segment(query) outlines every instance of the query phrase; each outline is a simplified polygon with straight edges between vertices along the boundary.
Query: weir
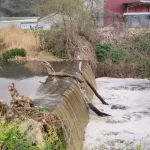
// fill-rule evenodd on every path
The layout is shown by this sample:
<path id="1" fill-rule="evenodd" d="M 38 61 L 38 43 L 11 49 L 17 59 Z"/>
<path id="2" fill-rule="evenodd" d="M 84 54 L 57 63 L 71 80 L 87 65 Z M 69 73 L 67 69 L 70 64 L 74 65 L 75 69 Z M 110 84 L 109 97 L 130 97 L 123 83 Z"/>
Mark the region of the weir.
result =
<path id="1" fill-rule="evenodd" d="M 67 140 L 68 150 L 81 150 L 81 149 L 83 145 L 84 135 L 84 131 L 89 119 L 89 116 L 86 105 L 83 99 L 83 97 L 78 86 L 76 82 L 74 82 L 66 91 L 63 95 L 62 101 L 61 102 L 54 110 L 59 117 L 62 122 Z M 84 69 L 83 68 L 83 73 L 86 77 L 92 84 L 92 85 L 96 87 L 95 79 L 92 71 L 89 65 L 87 63 Z M 89 85 L 85 85 L 87 93 L 89 98 L 92 99 L 93 95 L 93 93 L 89 87 L 87 86 Z"/>
<path id="2" fill-rule="evenodd" d="M 64 131 L 65 136 L 67 143 L 67 150 L 81 150 L 83 145 L 84 137 L 84 131 L 89 119 L 88 111 L 84 100 L 76 81 L 70 78 L 54 78 L 48 77 L 46 69 L 42 66 L 38 65 L 42 62 L 34 61 L 33 62 L 29 62 L 21 64 L 17 64 L 13 63 L 5 65 L 0 62 L 0 64 L 3 68 L 3 72 L 0 72 L 0 81 L 3 85 L 3 87 L 6 87 L 5 91 L 7 91 L 7 87 L 10 82 L 14 82 L 18 88 L 18 90 L 20 93 L 29 97 L 33 100 L 35 105 L 50 108 L 53 112 L 57 114 L 62 124 Z M 52 66 L 56 71 L 60 71 L 73 74 L 75 75 L 79 70 L 79 62 L 71 62 L 65 61 L 67 62 L 51 62 Z M 96 84 L 94 75 L 92 70 L 87 61 L 83 61 L 82 66 L 82 73 L 91 84 L 96 88 Z M 88 86 L 85 82 L 85 87 L 89 99 L 92 100 L 93 94 L 92 90 Z M 4 98 L 9 101 L 10 97 L 4 96 Z M 2 93 L 0 93 L 0 97 L 3 97 Z M 0 85 L 1 90 L 2 89 L 2 85 Z"/>
<path id="3" fill-rule="evenodd" d="M 76 81 L 70 78 L 56 78 L 52 80 L 52 78 L 48 76 L 45 83 L 42 84 L 40 88 L 44 90 L 45 95 L 49 94 L 49 98 L 48 96 L 44 101 L 44 97 L 39 99 L 36 99 L 35 102 L 36 105 L 50 108 L 56 113 L 60 120 L 62 124 L 64 131 L 65 136 L 67 143 L 68 150 L 81 150 L 83 145 L 84 137 L 84 131 L 89 119 L 89 116 L 87 108 L 84 100 L 77 83 Z M 87 62 L 83 62 L 82 71 L 83 74 L 90 83 L 96 88 L 96 84 L 95 79 L 93 72 L 91 68 Z M 66 72 L 71 74 L 75 74 L 80 71 L 79 70 L 79 62 L 70 62 L 68 65 L 67 63 L 64 69 L 63 67 L 63 72 Z M 85 86 L 89 99 L 92 100 L 93 94 L 92 90 L 89 87 L 85 82 Z M 62 67 L 60 70 L 52 63 L 51 63 L 54 68 L 55 71 L 61 71 Z"/>

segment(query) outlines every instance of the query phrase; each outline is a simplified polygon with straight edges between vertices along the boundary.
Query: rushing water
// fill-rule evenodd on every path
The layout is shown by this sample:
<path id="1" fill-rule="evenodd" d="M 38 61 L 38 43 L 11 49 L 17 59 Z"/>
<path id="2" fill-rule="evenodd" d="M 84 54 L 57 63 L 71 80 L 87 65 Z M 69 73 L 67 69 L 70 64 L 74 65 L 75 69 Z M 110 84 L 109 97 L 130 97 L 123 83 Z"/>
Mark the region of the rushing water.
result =
<path id="1" fill-rule="evenodd" d="M 146 150 L 150 150 L 150 81 L 146 79 L 125 79 L 103 78 L 99 78 L 97 81 L 98 91 L 105 99 L 110 105 L 108 106 L 102 105 L 100 101 L 95 97 L 93 102 L 97 108 L 104 112 L 112 115 L 111 117 L 101 118 L 97 117 L 94 113 L 90 115 L 90 121 L 86 129 L 85 138 L 84 148 L 87 150 L 123 150 L 121 149 L 128 150 L 134 150 L 134 145 L 142 145 Z"/>

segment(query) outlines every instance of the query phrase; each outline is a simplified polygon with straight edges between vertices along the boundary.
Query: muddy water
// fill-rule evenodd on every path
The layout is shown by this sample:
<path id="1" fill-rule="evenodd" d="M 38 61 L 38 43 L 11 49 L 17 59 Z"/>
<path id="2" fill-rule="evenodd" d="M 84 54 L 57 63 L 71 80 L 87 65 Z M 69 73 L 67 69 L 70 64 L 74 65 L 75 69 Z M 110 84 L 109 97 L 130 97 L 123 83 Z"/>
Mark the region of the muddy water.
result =
<path id="1" fill-rule="evenodd" d="M 62 79 L 64 80 L 57 78 L 53 79 L 49 77 L 50 78 L 48 78 L 46 70 L 41 66 L 38 65 L 42 62 L 34 61 L 23 63 L 18 63 L 20 64 L 14 63 L 7 63 L 7 64 L 0 61 L 0 65 L 3 69 L 4 70 L 0 70 L 0 99 L 2 99 L 10 103 L 11 99 L 10 94 L 8 91 L 8 85 L 9 85 L 13 82 L 16 86 L 18 90 L 21 95 L 24 95 L 29 97 L 34 101 L 35 105 L 40 105 L 51 108 L 52 109 L 60 102 L 60 98 L 66 90 L 72 83 L 73 81 L 68 78 Z M 70 73 L 76 73 L 78 70 L 78 62 L 51 62 L 52 66 L 54 67 L 55 71 L 64 71 Z M 45 83 L 43 84 L 39 83 L 41 82 Z"/>
<path id="2" fill-rule="evenodd" d="M 107 106 L 102 105 L 99 100 L 95 97 L 93 102 L 99 110 L 103 111 L 112 115 L 112 117 L 100 118 L 93 114 L 90 115 L 90 121 L 86 129 L 85 138 L 84 148 L 87 150 L 124 150 L 122 149 L 129 150 L 134 150 L 135 145 L 142 145 L 145 149 L 143 150 L 150 150 L 150 81 L 146 79 L 124 79 L 102 78 L 97 79 L 98 91 L 105 99 L 111 105 Z"/>

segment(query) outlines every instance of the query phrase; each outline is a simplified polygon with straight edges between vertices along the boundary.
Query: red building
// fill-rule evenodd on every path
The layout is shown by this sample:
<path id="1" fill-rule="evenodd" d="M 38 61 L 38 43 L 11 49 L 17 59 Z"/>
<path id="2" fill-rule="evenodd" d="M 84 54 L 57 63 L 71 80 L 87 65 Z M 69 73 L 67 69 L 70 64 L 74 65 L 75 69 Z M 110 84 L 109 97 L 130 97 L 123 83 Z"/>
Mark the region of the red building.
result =
<path id="1" fill-rule="evenodd" d="M 115 23 L 115 22 L 119 21 L 119 14 L 122 15 L 125 13 L 143 13 L 150 12 L 150 0 L 105 0 L 105 12 L 106 12 L 104 16 L 105 16 L 104 23 L 105 26 L 108 26 Z M 113 14 L 118 14 L 118 18 L 114 16 L 116 15 Z"/>

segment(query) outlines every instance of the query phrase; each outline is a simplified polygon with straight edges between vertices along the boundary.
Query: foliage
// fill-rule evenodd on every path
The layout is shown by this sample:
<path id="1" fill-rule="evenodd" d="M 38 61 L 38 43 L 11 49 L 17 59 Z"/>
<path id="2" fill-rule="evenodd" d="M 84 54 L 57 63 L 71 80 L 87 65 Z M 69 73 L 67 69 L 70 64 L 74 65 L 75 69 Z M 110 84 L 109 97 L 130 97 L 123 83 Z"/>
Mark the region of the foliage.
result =
<path id="1" fill-rule="evenodd" d="M 43 107 L 39 107 L 35 109 L 35 113 L 38 114 L 42 112 L 50 112 L 52 111 L 48 108 Z"/>
<path id="2" fill-rule="evenodd" d="M 109 43 L 106 43 L 102 44 L 98 44 L 95 46 L 95 50 L 98 61 L 104 61 L 108 55 L 108 51 L 109 53 L 111 49 L 111 44 Z"/>
<path id="3" fill-rule="evenodd" d="M 144 52 L 149 55 L 150 55 L 150 33 L 145 33 L 145 34 L 138 36 L 135 37 L 132 42 L 130 48 L 132 50 L 136 50 L 138 53 L 138 51 L 143 53 Z"/>
<path id="4" fill-rule="evenodd" d="M 3 59 L 6 60 L 11 59 L 9 58 L 14 58 L 16 56 L 20 56 L 25 57 L 26 56 L 26 52 L 24 48 L 15 48 L 13 49 L 12 49 L 8 51 L 6 51 L 6 52 L 2 54 Z"/>
<path id="5" fill-rule="evenodd" d="M 49 131 L 48 136 L 46 135 L 45 147 L 44 150 L 66 150 L 66 146 L 63 135 L 62 130 L 59 128 L 57 132 L 55 132 Z"/>
<path id="6" fill-rule="evenodd" d="M 19 130 L 19 124 L 22 122 L 19 120 L 12 122 L 8 124 L 9 123 L 4 122 L 0 122 L 0 149 L 17 150 L 66 150 L 66 146 L 65 141 L 63 135 L 63 131 L 61 127 L 58 127 L 57 131 L 49 131 L 47 135 L 47 133 L 45 133 L 44 147 L 39 147 L 35 144 L 33 144 L 26 139 L 27 131 L 23 132 Z"/>
<path id="7" fill-rule="evenodd" d="M 121 49 L 116 47 L 117 48 L 113 48 L 112 51 L 112 57 L 111 55 L 112 59 L 112 62 L 115 63 L 119 63 L 121 59 Z"/>
<path id="8" fill-rule="evenodd" d="M 132 77 L 149 78 L 150 76 L 150 51 L 150 33 L 143 33 L 139 35 L 137 35 L 135 36 L 130 39 L 130 42 L 126 43 L 114 44 L 110 44 L 110 48 L 107 44 L 108 43 L 102 44 L 98 44 L 95 49 L 98 61 L 100 61 L 99 65 L 101 69 L 101 73 L 103 73 L 100 75 L 106 76 L 121 77 Z M 103 66 L 104 66 L 106 67 L 102 67 Z M 102 68 L 104 69 L 103 71 Z"/>
<path id="9" fill-rule="evenodd" d="M 113 47 L 110 43 L 106 43 L 102 44 L 98 44 L 95 46 L 95 50 L 98 61 L 102 62 L 109 58 L 110 59 L 111 59 L 113 63 L 119 63 L 121 59 L 122 55 L 121 57 L 121 49 L 117 47 Z"/>
<path id="10" fill-rule="evenodd" d="M 150 58 L 140 58 L 138 62 L 137 76 L 141 78 L 145 78 L 150 77 Z"/>
<path id="11" fill-rule="evenodd" d="M 65 51 L 56 49 L 51 49 L 50 52 L 55 56 L 59 58 L 64 58 L 66 54 L 65 55 Z"/>
<path id="12" fill-rule="evenodd" d="M 42 43 L 45 43 L 44 48 L 46 50 L 53 53 L 56 56 L 66 58 L 66 56 L 71 59 L 75 56 L 76 56 L 75 53 L 78 49 L 82 49 L 82 45 L 80 43 L 79 45 L 78 37 L 81 36 L 85 37 L 86 40 L 93 41 L 97 36 L 94 35 L 98 32 L 95 32 L 96 28 L 95 28 L 93 19 L 92 18 L 92 14 L 93 16 L 91 9 L 88 9 L 86 5 L 85 6 L 86 1 L 80 0 L 78 0 L 70 2 L 70 0 L 47 0 L 44 4 L 36 5 L 35 10 L 40 16 L 44 16 L 48 15 L 53 18 L 52 19 L 52 25 L 56 26 L 48 32 L 48 33 L 44 35 L 44 42 Z M 98 0 L 92 0 L 93 2 Z"/>
<path id="13" fill-rule="evenodd" d="M 39 148 L 35 145 L 31 145 L 33 144 L 28 141 L 27 141 L 25 137 L 26 137 L 26 132 L 20 132 L 18 126 L 18 122 L 14 123 L 8 124 L 1 122 L 0 125 L 0 147 L 3 148 L 10 150 L 28 150 L 26 149 L 33 150 L 39 150 Z"/>
<path id="14" fill-rule="evenodd" d="M 62 146 L 64 150 L 66 150 L 67 149 L 65 140 L 63 130 L 61 126 L 58 126 L 57 129 L 57 133 L 60 140 Z"/>
<path id="15" fill-rule="evenodd" d="M 63 33 L 61 29 L 55 29 L 47 31 L 46 31 L 40 34 L 40 43 L 42 43 L 42 49 L 46 50 L 51 53 L 55 56 L 60 58 L 64 58 L 66 57 L 66 53 L 65 40 Z"/>

